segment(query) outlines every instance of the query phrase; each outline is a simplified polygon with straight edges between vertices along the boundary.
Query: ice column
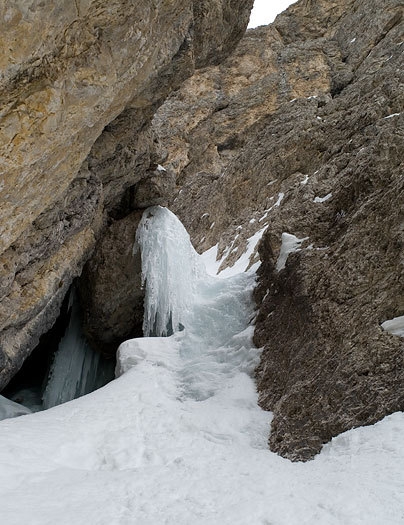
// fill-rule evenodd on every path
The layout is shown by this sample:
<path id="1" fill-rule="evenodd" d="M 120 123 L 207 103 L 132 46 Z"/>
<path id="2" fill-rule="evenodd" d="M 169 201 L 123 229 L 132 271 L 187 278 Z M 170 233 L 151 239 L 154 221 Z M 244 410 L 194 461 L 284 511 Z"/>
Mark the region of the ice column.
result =
<path id="1" fill-rule="evenodd" d="M 54 357 L 49 379 L 43 397 L 43 405 L 44 409 L 61 404 L 93 391 L 105 384 L 109 380 L 105 376 L 105 371 L 102 362 L 101 354 L 93 350 L 86 341 L 82 333 L 78 303 L 73 292 L 70 299 L 71 317 L 67 330 L 59 345 Z"/>
<path id="2" fill-rule="evenodd" d="M 155 206 L 147 209 L 144 213 L 137 231 L 136 238 L 135 251 L 140 248 L 142 261 L 142 281 L 145 288 L 145 294 L 143 331 L 145 336 L 166 336 L 181 329 L 186 323 L 187 316 L 192 304 L 198 280 L 206 276 L 206 271 L 191 243 L 190 238 L 184 227 L 177 217 L 167 209 L 159 206 Z"/>

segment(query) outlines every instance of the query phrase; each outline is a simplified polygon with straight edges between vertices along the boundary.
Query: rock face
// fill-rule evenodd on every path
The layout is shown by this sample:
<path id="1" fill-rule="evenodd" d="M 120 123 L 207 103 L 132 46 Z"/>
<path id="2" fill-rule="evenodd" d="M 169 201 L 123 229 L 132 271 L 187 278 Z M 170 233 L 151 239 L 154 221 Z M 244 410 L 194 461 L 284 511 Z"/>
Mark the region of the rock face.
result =
<path id="1" fill-rule="evenodd" d="M 0 389 L 6 383 L 35 345 L 39 337 L 54 322 L 62 299 L 73 278 L 79 275 L 92 250 L 108 214 L 116 218 L 127 212 L 125 191 L 140 181 L 153 162 L 148 128 L 151 117 L 163 99 L 198 67 L 216 63 L 230 52 L 246 27 L 252 0 L 156 1 L 135 2 L 127 0 L 114 0 L 106 3 L 97 0 L 55 1 L 4 0 L 0 8 L 0 46 L 5 51 L 0 58 L 0 255 Z"/>
<path id="2" fill-rule="evenodd" d="M 224 265 L 232 264 L 245 250 L 248 237 L 264 234 L 258 251 L 262 262 L 256 296 L 259 309 L 254 340 L 263 351 L 257 377 L 261 406 L 274 412 L 270 441 L 270 448 L 293 460 L 308 460 L 332 437 L 352 427 L 373 423 L 395 410 L 404 410 L 404 339 L 381 330 L 381 322 L 404 314 L 404 262 L 403 167 L 404 145 L 404 37 L 403 6 L 400 0 L 324 0 L 296 2 L 270 26 L 249 30 L 231 57 L 220 65 L 196 72 L 157 112 L 153 126 L 163 164 L 176 173 L 180 190 L 171 205 L 189 230 L 197 248 L 202 251 L 217 243 Z M 298 251 L 290 254 L 283 269 L 279 261 L 283 232 L 300 238 Z"/>
<path id="3" fill-rule="evenodd" d="M 117 347 L 123 340 L 142 336 L 143 308 L 143 295 L 141 283 L 141 262 L 140 253 L 133 254 L 133 248 L 137 228 L 143 212 L 133 212 L 121 220 L 115 221 L 110 225 L 97 245 L 93 255 L 85 267 L 80 282 L 80 291 L 82 303 L 86 305 L 83 319 L 89 341 L 98 349 L 106 355 L 115 355 Z"/>
<path id="4" fill-rule="evenodd" d="M 10 246 L 1 256 L 2 280 L 2 292 L 0 306 L 0 385 L 4 386 L 12 376 L 21 366 L 24 360 L 38 343 L 41 335 L 51 328 L 58 315 L 63 299 L 73 279 L 80 275 L 83 266 L 91 253 L 102 224 L 102 189 L 99 181 L 90 177 L 75 179 L 71 184 L 67 193 L 52 206 L 43 212 L 20 237 L 17 242 Z"/>

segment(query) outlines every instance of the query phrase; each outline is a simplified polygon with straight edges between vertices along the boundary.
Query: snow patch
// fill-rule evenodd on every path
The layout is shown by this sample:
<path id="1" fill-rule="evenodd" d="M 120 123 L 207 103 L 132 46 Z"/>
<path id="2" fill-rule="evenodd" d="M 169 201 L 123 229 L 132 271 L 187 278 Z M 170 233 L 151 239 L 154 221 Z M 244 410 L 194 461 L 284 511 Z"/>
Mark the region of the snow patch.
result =
<path id="1" fill-rule="evenodd" d="M 323 197 L 315 197 L 313 200 L 314 203 L 322 203 L 328 200 L 332 197 L 332 193 L 330 193 Z"/>
<path id="2" fill-rule="evenodd" d="M 216 276 L 219 268 L 221 264 L 222 260 L 217 260 L 218 248 L 218 243 L 216 245 L 207 250 L 200 256 L 206 269 L 206 271 L 209 275 Z"/>
<path id="3" fill-rule="evenodd" d="M 274 207 L 279 207 L 285 195 L 284 193 L 280 192 L 278 195 L 278 199 L 274 205 Z"/>
<path id="4" fill-rule="evenodd" d="M 393 335 L 404 337 L 404 316 L 400 316 L 389 320 L 388 320 L 382 323 L 381 326 L 384 330 L 392 334 Z"/>
<path id="5" fill-rule="evenodd" d="M 218 276 L 225 278 L 231 277 L 238 274 L 246 271 L 250 264 L 250 258 L 254 253 L 260 240 L 261 240 L 263 234 L 266 229 L 266 225 L 265 227 L 258 231 L 247 240 L 247 246 L 245 251 L 237 260 L 234 265 L 226 268 L 219 273 Z M 256 271 L 259 265 L 258 263 L 251 268 Z M 221 262 L 225 259 L 223 258 Z"/>
<path id="6" fill-rule="evenodd" d="M 267 218 L 269 213 L 271 212 L 274 207 L 279 207 L 284 197 L 284 192 L 283 194 L 282 192 L 278 194 L 278 198 L 275 204 L 265 211 L 263 216 L 257 221 L 260 222 L 261 222 Z M 271 196 L 269 200 L 273 200 L 275 198 Z"/>
<path id="7" fill-rule="evenodd" d="M 276 269 L 278 272 L 285 268 L 288 257 L 290 253 L 296 252 L 301 250 L 301 244 L 309 238 L 307 237 L 300 239 L 293 235 L 288 233 L 284 232 L 281 238 L 282 243 L 276 265 Z"/>

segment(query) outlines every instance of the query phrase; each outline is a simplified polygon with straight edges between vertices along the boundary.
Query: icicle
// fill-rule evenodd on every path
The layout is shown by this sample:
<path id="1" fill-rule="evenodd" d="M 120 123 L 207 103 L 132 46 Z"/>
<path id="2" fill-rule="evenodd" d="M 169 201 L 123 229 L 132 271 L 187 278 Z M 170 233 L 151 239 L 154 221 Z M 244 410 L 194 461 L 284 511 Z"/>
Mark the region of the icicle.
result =
<path id="1" fill-rule="evenodd" d="M 141 249 L 142 265 L 142 281 L 145 288 L 145 295 L 143 331 L 145 336 L 166 336 L 181 329 L 186 323 L 185 318 L 192 302 L 197 281 L 207 273 L 191 243 L 190 238 L 184 227 L 177 217 L 167 209 L 159 206 L 149 208 L 145 211 L 137 231 L 134 250 Z"/>

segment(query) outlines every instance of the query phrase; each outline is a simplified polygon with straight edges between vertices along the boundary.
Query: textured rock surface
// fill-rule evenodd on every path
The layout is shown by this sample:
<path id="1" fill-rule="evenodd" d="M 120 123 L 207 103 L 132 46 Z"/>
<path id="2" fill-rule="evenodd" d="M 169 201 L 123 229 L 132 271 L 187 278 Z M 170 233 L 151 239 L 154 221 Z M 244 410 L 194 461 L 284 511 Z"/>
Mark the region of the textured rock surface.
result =
<path id="1" fill-rule="evenodd" d="M 39 337 L 55 320 L 63 295 L 90 255 L 101 226 L 100 214 L 107 212 L 116 217 L 128 212 L 126 191 L 140 181 L 153 162 L 148 126 L 154 111 L 172 89 L 193 73 L 195 66 L 206 65 L 228 54 L 245 29 L 252 0 L 159 1 L 134 2 L 127 0 L 114 0 L 106 3 L 98 0 L 52 1 L 7 0 L 0 5 L 0 47 L 4 51 L 0 58 L 0 228 L 1 280 L 0 327 L 0 388 L 5 384 L 35 345 Z M 70 195 L 84 180 L 98 187 L 97 204 L 85 192 L 70 202 Z M 209 22 L 212 11 L 216 13 L 214 25 Z"/>
<path id="2" fill-rule="evenodd" d="M 402 1 L 329 0 L 320 2 L 300 1 L 278 17 L 272 26 L 248 31 L 233 55 L 219 66 L 198 72 L 158 110 L 153 123 L 164 165 L 175 171 L 181 190 L 171 205 L 188 227 L 196 246 L 202 250 L 219 242 L 219 256 L 226 255 L 223 265 L 230 264 L 244 252 L 248 237 L 266 228 L 260 248 L 261 266 L 256 297 L 260 308 L 255 331 L 255 344 L 264 348 L 257 376 L 261 406 L 274 411 L 270 448 L 291 459 L 310 459 L 329 438 L 356 425 L 369 424 L 396 410 L 404 410 L 404 339 L 384 333 L 379 324 L 404 313 L 403 293 L 404 193 L 403 179 L 404 131 L 404 34 Z M 283 231 L 305 239 L 299 251 L 290 255 L 284 269 L 276 271 Z"/>
<path id="3" fill-rule="evenodd" d="M 141 264 L 140 253 L 133 254 L 133 248 L 137 227 L 143 212 L 134 212 L 126 217 L 111 224 L 104 233 L 92 257 L 85 267 L 80 282 L 80 291 L 82 302 L 85 306 L 84 321 L 88 338 L 99 350 L 108 355 L 114 355 L 119 344 L 126 339 L 142 336 L 143 306 L 143 294 L 141 284 Z"/>
<path id="4" fill-rule="evenodd" d="M 75 179 L 64 196 L 39 216 L 20 238 L 18 243 L 14 244 L 0 256 L 2 279 L 0 309 L 0 385 L 4 386 L 21 365 L 32 349 L 38 344 L 40 335 L 50 329 L 58 314 L 64 297 L 74 278 L 80 275 L 83 266 L 93 249 L 102 224 L 102 189 L 99 181 L 90 176 L 89 178 Z"/>

